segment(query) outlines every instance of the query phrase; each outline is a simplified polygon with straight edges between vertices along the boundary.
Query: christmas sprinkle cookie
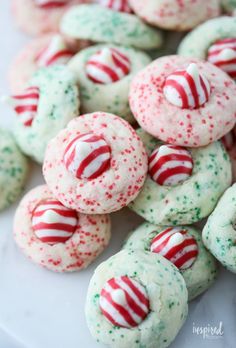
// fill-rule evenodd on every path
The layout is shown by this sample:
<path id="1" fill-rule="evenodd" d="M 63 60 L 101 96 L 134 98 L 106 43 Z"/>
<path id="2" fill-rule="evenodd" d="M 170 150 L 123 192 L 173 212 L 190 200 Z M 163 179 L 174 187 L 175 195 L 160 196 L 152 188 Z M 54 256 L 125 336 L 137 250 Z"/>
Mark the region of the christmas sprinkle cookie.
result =
<path id="1" fill-rule="evenodd" d="M 27 160 L 21 152 L 17 146 L 13 137 L 7 130 L 0 128 L 0 193 L 0 211 L 8 207 L 12 203 L 16 200 L 22 191 L 26 180 L 28 169 L 28 165 Z"/>
<path id="2" fill-rule="evenodd" d="M 131 6 L 135 13 L 145 21 L 155 26 L 166 29 L 171 30 L 184 31 L 192 29 L 200 23 L 210 18 L 219 16 L 220 12 L 220 7 L 219 0 L 211 0 L 206 3 L 205 0 L 197 0 L 193 1 L 189 0 L 145 0 L 147 1 L 139 0 L 128 0 Z"/>
<path id="3" fill-rule="evenodd" d="M 81 106 L 82 112 L 87 113 L 93 112 L 97 110 L 113 113 L 120 116 L 128 121 L 134 120 L 129 107 L 128 97 L 130 84 L 132 79 L 136 73 L 150 63 L 150 58 L 144 53 L 135 50 L 131 48 L 112 45 L 96 45 L 83 50 L 79 53 L 70 61 L 68 67 L 75 73 L 81 92 Z"/>
<path id="4" fill-rule="evenodd" d="M 90 214 L 98 214 L 116 211 L 128 205 L 139 193 L 145 180 L 147 171 L 147 155 L 142 142 L 136 133 L 130 125 L 119 117 L 114 115 L 100 112 L 96 112 L 78 117 L 70 122 L 65 130 L 61 131 L 49 144 L 47 148 L 43 169 L 45 180 L 57 199 L 61 201 L 65 206 L 83 213 Z"/>
<path id="5" fill-rule="evenodd" d="M 129 235 L 124 245 L 124 249 L 141 250 L 161 255 L 174 264 L 179 269 L 186 283 L 188 291 L 189 302 L 208 289 L 212 284 L 216 278 L 218 271 L 217 264 L 214 258 L 206 249 L 203 244 L 200 231 L 193 227 L 186 226 L 172 227 L 162 227 L 145 222 Z"/>
<path id="6" fill-rule="evenodd" d="M 76 39 L 81 39 L 90 40 L 95 42 L 119 44 L 126 46 L 131 46 L 142 49 L 142 50 L 160 47 L 162 43 L 162 37 L 160 32 L 147 25 L 134 15 L 126 12 L 117 11 L 108 7 L 95 4 L 83 5 L 75 6 L 68 11 L 63 17 L 61 24 L 61 32 L 71 38 Z"/>
<path id="7" fill-rule="evenodd" d="M 235 80 L 236 76 L 236 17 L 226 17 L 226 16 L 210 20 L 204 23 L 188 34 L 186 36 L 181 43 L 178 50 L 179 54 L 186 57 L 194 57 L 204 59 L 208 61 L 224 71 Z"/>
<path id="8" fill-rule="evenodd" d="M 131 84 L 130 95 L 130 104 L 131 110 L 141 127 L 149 133 L 165 142 L 175 145 L 194 147 L 204 146 L 214 141 L 219 139 L 226 134 L 233 128 L 236 118 L 236 103 L 235 99 L 236 87 L 234 81 L 221 70 L 209 63 L 193 58 L 186 58 L 174 55 L 160 58 L 156 60 L 136 75 Z"/>
<path id="9" fill-rule="evenodd" d="M 58 64 L 62 65 L 66 65 L 73 56 L 74 54 L 78 52 L 83 45 L 82 43 L 70 43 L 62 36 L 58 34 L 48 34 L 35 39 L 22 49 L 14 60 L 11 66 L 9 74 L 9 78 L 11 90 L 15 93 L 21 91 L 26 87 L 28 82 L 39 68 L 46 67 Z"/>
<path id="10" fill-rule="evenodd" d="M 208 220 L 203 230 L 203 235 L 202 235 L 204 244 L 220 263 L 230 271 L 236 273 L 236 254 L 235 231 L 236 200 L 236 184 L 233 184 L 224 194 L 219 201 L 215 209 L 208 219 Z"/>
<path id="11" fill-rule="evenodd" d="M 151 223 L 163 226 L 171 226 L 191 224 L 200 220 L 209 215 L 213 210 L 216 205 L 218 200 L 225 190 L 230 186 L 232 178 L 230 161 L 225 149 L 221 142 L 214 142 L 206 147 L 198 148 L 185 148 L 161 143 L 154 139 L 152 141 L 150 135 L 146 136 L 144 130 L 137 130 L 146 147 L 149 157 L 149 166 L 148 175 L 144 185 L 139 195 L 129 206 L 133 210 Z"/>
<path id="12" fill-rule="evenodd" d="M 78 271 L 87 267 L 107 246 L 110 238 L 110 220 L 109 215 L 95 215 L 91 216 L 79 213 L 66 207 L 56 199 L 46 185 L 37 187 L 29 192 L 21 201 L 15 215 L 14 222 L 14 237 L 17 244 L 26 256 L 36 263 L 50 270 L 60 272 L 65 272 Z"/>
<path id="13" fill-rule="evenodd" d="M 185 283 L 183 278 L 174 265 L 160 255 L 139 250 L 123 250 L 98 266 L 90 282 L 88 290 L 85 311 L 88 326 L 91 333 L 97 342 L 105 344 L 111 347 L 124 348 L 134 347 L 153 348 L 165 348 L 172 342 L 182 326 L 187 316 L 187 292 Z"/>
<path id="14" fill-rule="evenodd" d="M 63 128 L 64 128 L 71 119 L 78 115 L 79 105 L 78 90 L 75 79 L 72 73 L 65 67 L 59 65 L 38 70 L 30 81 L 29 86 L 20 93 L 7 98 L 7 102 L 11 105 L 16 115 L 14 131 L 17 143 L 23 152 L 31 157 L 39 163 L 43 161 L 45 149 L 49 141 Z"/>
<path id="15" fill-rule="evenodd" d="M 58 1 L 50 0 L 12 0 L 12 10 L 17 26 L 23 31 L 31 35 L 35 36 L 46 33 L 51 32 L 57 31 L 62 16 L 67 9 L 71 6 L 83 3 L 89 2 L 90 1 L 74 0 L 56 0 Z"/>

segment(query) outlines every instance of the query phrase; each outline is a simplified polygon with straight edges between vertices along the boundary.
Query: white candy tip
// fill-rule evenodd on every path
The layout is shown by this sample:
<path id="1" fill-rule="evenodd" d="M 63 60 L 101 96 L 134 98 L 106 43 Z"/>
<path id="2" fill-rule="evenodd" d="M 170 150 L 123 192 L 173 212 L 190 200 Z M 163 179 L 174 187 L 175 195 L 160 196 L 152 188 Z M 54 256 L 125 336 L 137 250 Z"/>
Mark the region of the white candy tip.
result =
<path id="1" fill-rule="evenodd" d="M 12 98 L 10 96 L 2 95 L 4 96 L 0 96 L 0 102 L 6 104 L 11 105 L 12 103 Z"/>
<path id="2" fill-rule="evenodd" d="M 179 232 L 177 232 L 173 234 L 171 239 L 173 239 L 171 240 L 175 243 L 173 244 L 179 244 L 183 242 L 184 240 L 184 235 Z"/>
<path id="3" fill-rule="evenodd" d="M 227 60 L 235 58 L 236 54 L 236 53 L 233 49 L 229 48 L 225 48 L 224 51 L 223 49 L 219 56 L 221 59 L 225 59 Z"/>
<path id="4" fill-rule="evenodd" d="M 195 78 L 198 78 L 199 76 L 199 71 L 197 65 L 195 63 L 191 63 L 186 70 L 188 74 Z"/>
<path id="5" fill-rule="evenodd" d="M 112 292 L 112 297 L 115 302 L 121 305 L 125 304 L 126 300 L 125 296 L 124 291 L 120 289 L 117 289 Z"/>
<path id="6" fill-rule="evenodd" d="M 48 222 L 49 221 L 54 221 L 55 216 L 58 215 L 52 210 L 51 209 L 47 210 L 44 214 L 44 215 Z"/>
<path id="7" fill-rule="evenodd" d="M 58 34 L 56 34 L 52 37 L 52 41 L 51 42 L 55 45 L 61 46 L 62 44 L 64 47 L 64 41 L 62 36 Z"/>
<path id="8" fill-rule="evenodd" d="M 112 53 L 110 49 L 108 48 L 103 48 L 101 51 L 101 57 L 103 57 L 104 61 L 108 63 L 111 62 L 111 63 L 113 62 Z"/>

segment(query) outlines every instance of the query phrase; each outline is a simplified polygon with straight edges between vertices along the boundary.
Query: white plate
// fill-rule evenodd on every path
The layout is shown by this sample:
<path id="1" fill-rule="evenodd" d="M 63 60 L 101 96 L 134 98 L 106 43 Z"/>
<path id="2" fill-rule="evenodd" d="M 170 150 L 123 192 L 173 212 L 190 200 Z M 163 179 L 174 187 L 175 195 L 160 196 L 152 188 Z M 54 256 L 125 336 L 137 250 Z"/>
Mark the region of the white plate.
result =
<path id="1" fill-rule="evenodd" d="M 40 268 L 24 257 L 15 245 L 12 236 L 12 220 L 17 203 L 9 209 L 0 214 L 0 348 L 66 348 L 96 348 L 101 347 L 92 339 L 86 326 L 84 314 L 84 305 L 87 286 L 95 267 L 102 261 L 119 250 L 123 240 L 127 233 L 142 220 L 127 210 L 113 215 L 113 236 L 109 247 L 101 257 L 86 270 L 79 273 L 69 274 L 56 274 Z M 212 348 L 234 348 L 236 343 L 236 277 L 223 269 L 215 285 L 206 293 L 191 304 L 189 318 L 171 348 Z M 9 11 L 9 0 L 1 0 L 0 21 L 0 95 L 9 93 L 7 81 L 7 72 L 10 62 L 18 50 L 28 39 L 14 29 L 14 24 Z M 194 328 L 219 326 L 222 321 L 224 334 L 220 337 L 203 338 L 202 334 L 193 333 Z M 26 191 L 43 182 L 40 166 L 33 165 Z M 11 128 L 12 114 L 7 107 L 0 105 L 0 124 Z"/>

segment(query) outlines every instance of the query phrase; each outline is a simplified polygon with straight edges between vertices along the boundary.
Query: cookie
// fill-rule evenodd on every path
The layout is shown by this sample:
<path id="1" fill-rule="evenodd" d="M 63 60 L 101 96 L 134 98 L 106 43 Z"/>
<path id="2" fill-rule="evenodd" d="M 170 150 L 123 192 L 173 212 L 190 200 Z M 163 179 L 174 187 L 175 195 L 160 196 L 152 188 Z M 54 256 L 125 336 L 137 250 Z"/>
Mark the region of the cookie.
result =
<path id="1" fill-rule="evenodd" d="M 99 254 L 105 249 L 109 242 L 110 236 L 110 220 L 109 215 L 86 215 L 67 208 L 55 198 L 46 185 L 42 185 L 35 188 L 26 194 L 20 203 L 16 211 L 14 221 L 14 237 L 17 244 L 26 256 L 36 263 L 50 270 L 58 272 L 67 272 L 78 271 L 85 268 L 96 259 Z"/>
<path id="2" fill-rule="evenodd" d="M 65 127 L 70 120 L 79 115 L 79 94 L 74 75 L 65 67 L 60 65 L 39 69 L 30 81 L 28 87 L 20 93 L 12 96 L 8 98 L 8 102 L 12 107 L 16 114 L 14 130 L 16 141 L 23 153 L 27 154 L 38 162 L 42 164 L 46 147 L 48 143 L 61 129 Z"/>
<path id="3" fill-rule="evenodd" d="M 136 73 L 150 63 L 150 58 L 146 54 L 131 48 L 112 45 L 96 45 L 81 51 L 70 60 L 68 66 L 75 74 L 81 93 L 81 109 L 83 113 L 90 113 L 98 110 L 113 113 L 121 117 L 130 122 L 134 121 L 129 106 L 128 97 L 130 84 L 132 79 Z"/>
<path id="4" fill-rule="evenodd" d="M 235 66 L 236 54 L 236 17 L 227 17 L 225 16 L 207 21 L 188 34 L 186 36 L 182 41 L 178 49 L 179 54 L 186 57 L 194 57 L 204 59 L 215 65 L 227 73 L 231 78 L 236 79 L 236 70 Z"/>
<path id="5" fill-rule="evenodd" d="M 130 107 L 136 119 L 141 127 L 149 133 L 165 142 L 177 145 L 191 147 L 198 147 L 207 145 L 212 142 L 219 139 L 226 134 L 233 128 L 236 118 L 236 102 L 235 97 L 236 87 L 234 81 L 221 70 L 209 63 L 193 58 L 186 58 L 174 55 L 160 58 L 156 60 L 138 73 L 131 83 L 130 96 Z"/>
<path id="6" fill-rule="evenodd" d="M 215 209 L 208 219 L 203 231 L 202 238 L 203 236 L 203 241 L 206 247 L 216 258 L 219 262 L 231 272 L 236 273 L 236 259 L 235 236 L 235 223 L 236 201 L 235 197 L 236 193 L 236 184 L 233 184 L 224 194 L 219 201 Z"/>
<path id="7" fill-rule="evenodd" d="M 88 5 L 79 5 L 72 8 L 63 16 L 60 28 L 62 33 L 71 38 L 76 39 L 82 39 L 89 40 L 100 43 L 105 43 L 120 44 L 126 46 L 131 46 L 145 50 L 159 47 L 162 43 L 162 37 L 160 31 L 156 30 L 142 22 L 139 18 L 132 14 L 116 11 L 97 4 L 92 4 Z"/>
<path id="8" fill-rule="evenodd" d="M 214 142 L 206 147 L 198 148 L 185 148 L 169 145 L 159 143 L 149 135 L 145 135 L 144 130 L 139 130 L 138 133 L 145 145 L 149 156 L 149 169 L 147 178 L 143 187 L 139 195 L 129 206 L 135 212 L 151 223 L 162 226 L 188 225 L 201 220 L 212 212 L 222 194 L 230 185 L 232 180 L 231 165 L 229 158 L 221 142 Z"/>
<path id="9" fill-rule="evenodd" d="M 142 142 L 131 126 L 125 121 L 119 117 L 114 115 L 100 112 L 88 114 L 76 118 L 69 123 L 66 129 L 62 130 L 48 145 L 43 166 L 43 173 L 46 181 L 56 198 L 62 202 L 65 206 L 83 213 L 90 214 L 98 214 L 116 211 L 126 206 L 137 196 L 141 189 L 145 180 L 147 171 L 147 155 Z"/>
<path id="10" fill-rule="evenodd" d="M 187 314 L 187 292 L 185 283 L 183 278 L 174 265 L 160 255 L 141 251 L 123 250 L 98 266 L 90 282 L 88 290 L 85 310 L 87 322 L 90 332 L 97 342 L 105 344 L 111 347 L 124 348 L 132 347 L 155 348 L 166 348 L 174 339 L 184 322 Z"/>
<path id="11" fill-rule="evenodd" d="M 208 19 L 219 16 L 220 12 L 220 7 L 219 0 L 211 0 L 206 3 L 205 0 L 197 0 L 193 1 L 189 0 L 145 0 L 147 1 L 139 0 L 129 0 L 131 6 L 135 13 L 140 17 L 146 22 L 152 25 L 162 28 L 170 30 L 184 31 L 189 30 Z"/>
<path id="12" fill-rule="evenodd" d="M 9 80 L 11 89 L 13 93 L 17 93 L 21 91 L 26 87 L 28 82 L 32 77 L 35 72 L 40 68 L 50 66 L 57 64 L 66 64 L 71 59 L 74 54 L 78 52 L 83 45 L 82 43 L 69 43 L 65 38 L 58 34 L 48 34 L 39 37 L 33 40 L 22 49 L 16 57 L 12 63 L 10 68 L 9 75 Z"/>
<path id="13" fill-rule="evenodd" d="M 25 183 L 28 171 L 28 163 L 26 158 L 20 151 L 16 144 L 14 139 L 11 133 L 4 129 L 0 128 L 0 193 L 0 211 L 8 207 L 12 203 L 16 200 L 22 191 Z"/>
<path id="14" fill-rule="evenodd" d="M 151 253 L 156 253 L 161 255 L 174 264 L 180 271 L 186 283 L 188 291 L 188 296 L 189 302 L 208 289 L 213 283 L 217 276 L 218 272 L 217 264 L 214 258 L 206 249 L 203 244 L 201 236 L 201 232 L 194 227 L 185 226 L 171 227 L 162 227 L 145 222 L 132 232 L 131 232 L 124 244 L 123 248 L 127 249 L 147 251 Z"/>
<path id="15" fill-rule="evenodd" d="M 56 1 L 48 0 L 12 0 L 12 5 L 11 3 L 12 11 L 16 24 L 21 30 L 28 34 L 35 36 L 49 32 L 53 32 L 58 30 L 60 21 L 63 14 L 67 11 L 70 6 L 76 5 L 82 3 L 88 2 L 90 1 L 74 0 L 60 0 Z"/>

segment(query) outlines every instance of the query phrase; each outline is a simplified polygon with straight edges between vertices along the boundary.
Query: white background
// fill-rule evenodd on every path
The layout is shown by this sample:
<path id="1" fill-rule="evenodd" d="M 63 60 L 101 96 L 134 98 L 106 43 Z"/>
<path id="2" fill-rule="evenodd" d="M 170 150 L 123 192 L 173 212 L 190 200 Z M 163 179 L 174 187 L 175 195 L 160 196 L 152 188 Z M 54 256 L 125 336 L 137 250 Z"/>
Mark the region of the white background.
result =
<path id="1" fill-rule="evenodd" d="M 92 339 L 86 326 L 84 315 L 84 305 L 88 283 L 94 269 L 100 262 L 119 250 L 123 240 L 128 231 L 142 220 L 127 210 L 113 215 L 113 236 L 110 246 L 98 260 L 86 270 L 76 274 L 57 274 L 44 270 L 28 261 L 15 246 L 12 236 L 12 220 L 17 203 L 14 206 L 0 214 L 0 348 L 96 348 L 101 347 Z M 186 323 L 171 348 L 234 348 L 236 344 L 236 276 L 222 269 L 220 276 L 216 284 L 206 293 L 190 304 L 190 314 Z M 9 9 L 10 0 L 0 0 L 0 95 L 9 93 L 7 78 L 9 64 L 17 52 L 30 39 L 16 30 Z M 221 320 L 223 324 L 224 334 L 221 338 L 203 339 L 201 335 L 192 334 L 193 326 L 218 326 Z M 43 182 L 40 166 L 32 165 L 26 191 L 38 184 Z M 13 113 L 6 107 L 0 104 L 0 124 L 11 128 Z"/>

